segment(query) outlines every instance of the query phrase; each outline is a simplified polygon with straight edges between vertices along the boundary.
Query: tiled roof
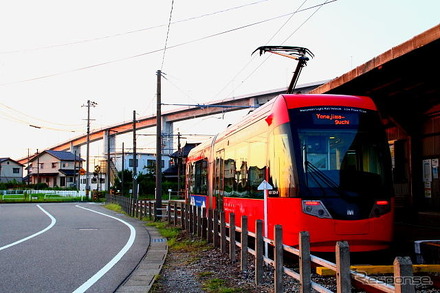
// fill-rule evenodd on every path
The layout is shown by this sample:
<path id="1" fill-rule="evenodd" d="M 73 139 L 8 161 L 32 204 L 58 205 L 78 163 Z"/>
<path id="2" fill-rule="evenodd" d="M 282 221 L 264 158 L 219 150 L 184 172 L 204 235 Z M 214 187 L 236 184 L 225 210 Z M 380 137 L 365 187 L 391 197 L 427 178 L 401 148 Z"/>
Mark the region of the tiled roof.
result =
<path id="1" fill-rule="evenodd" d="M 50 154 L 60 160 L 65 161 L 84 161 L 78 156 L 77 155 L 75 160 L 75 154 L 65 151 L 60 151 L 46 150 L 47 153 Z"/>
<path id="2" fill-rule="evenodd" d="M 10 161 L 22 166 L 24 166 L 24 165 L 19 163 L 14 160 L 10 159 L 12 158 L 6 157 L 2 157 L 4 158 L 0 158 L 0 163 L 3 162 Z"/>
<path id="3" fill-rule="evenodd" d="M 170 155 L 170 157 L 183 157 L 187 157 L 191 149 L 200 144 L 201 143 L 186 143 L 184 147 L 181 149 L 181 153 L 180 156 L 179 156 L 179 152 L 177 151 Z"/>

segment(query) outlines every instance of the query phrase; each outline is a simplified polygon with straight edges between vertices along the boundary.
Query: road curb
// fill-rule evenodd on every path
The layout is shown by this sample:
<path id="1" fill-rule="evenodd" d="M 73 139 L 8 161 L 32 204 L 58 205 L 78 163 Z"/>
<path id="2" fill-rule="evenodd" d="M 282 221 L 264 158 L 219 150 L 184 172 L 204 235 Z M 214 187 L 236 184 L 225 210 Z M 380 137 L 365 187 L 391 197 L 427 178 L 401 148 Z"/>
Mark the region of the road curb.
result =
<path id="1" fill-rule="evenodd" d="M 144 293 L 149 292 L 156 278 L 160 273 L 166 258 L 168 250 L 167 240 L 159 234 L 156 228 L 149 226 L 145 226 L 150 237 L 150 243 L 146 254 L 137 267 L 124 283 L 115 291 L 118 293 L 138 293 L 142 292 Z"/>

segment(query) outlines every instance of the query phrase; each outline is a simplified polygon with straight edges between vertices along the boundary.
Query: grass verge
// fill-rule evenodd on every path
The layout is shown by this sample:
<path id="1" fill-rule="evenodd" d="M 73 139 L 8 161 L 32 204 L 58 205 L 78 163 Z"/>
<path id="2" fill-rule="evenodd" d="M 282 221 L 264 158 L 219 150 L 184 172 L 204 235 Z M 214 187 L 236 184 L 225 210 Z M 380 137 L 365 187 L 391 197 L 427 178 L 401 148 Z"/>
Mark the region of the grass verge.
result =
<path id="1" fill-rule="evenodd" d="M 173 252 L 186 254 L 186 265 L 195 262 L 200 259 L 200 251 L 212 249 L 212 246 L 208 245 L 206 241 L 197 239 L 189 236 L 186 232 L 179 228 L 169 224 L 166 222 L 147 221 L 144 217 L 145 225 L 155 227 L 163 237 L 167 238 L 167 243 L 170 251 Z M 200 282 L 202 289 L 210 293 L 228 293 L 243 292 L 241 289 L 231 288 L 226 285 L 227 281 L 223 279 L 215 277 L 215 273 L 208 271 L 199 273 L 195 276 Z M 159 284 L 162 280 L 161 276 L 156 276 L 155 283 L 152 288 L 151 292 L 162 292 Z M 122 208 L 117 204 L 108 204 L 104 207 L 117 212 L 123 213 Z"/>

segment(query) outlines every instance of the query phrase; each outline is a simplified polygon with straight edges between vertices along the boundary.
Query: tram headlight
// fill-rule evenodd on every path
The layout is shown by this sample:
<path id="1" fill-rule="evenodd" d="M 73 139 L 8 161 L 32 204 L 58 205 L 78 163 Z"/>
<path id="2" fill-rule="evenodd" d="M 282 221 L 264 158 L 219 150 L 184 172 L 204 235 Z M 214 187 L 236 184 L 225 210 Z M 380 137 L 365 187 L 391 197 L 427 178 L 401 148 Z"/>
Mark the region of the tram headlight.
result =
<path id="1" fill-rule="evenodd" d="M 377 200 L 373 206 L 373 207 L 370 213 L 370 218 L 374 217 L 378 217 L 387 213 L 391 211 L 391 208 L 390 201 L 386 200 Z"/>
<path id="2" fill-rule="evenodd" d="M 307 214 L 321 218 L 332 218 L 330 214 L 324 205 L 320 200 L 303 200 L 302 203 L 302 209 L 305 214 Z"/>

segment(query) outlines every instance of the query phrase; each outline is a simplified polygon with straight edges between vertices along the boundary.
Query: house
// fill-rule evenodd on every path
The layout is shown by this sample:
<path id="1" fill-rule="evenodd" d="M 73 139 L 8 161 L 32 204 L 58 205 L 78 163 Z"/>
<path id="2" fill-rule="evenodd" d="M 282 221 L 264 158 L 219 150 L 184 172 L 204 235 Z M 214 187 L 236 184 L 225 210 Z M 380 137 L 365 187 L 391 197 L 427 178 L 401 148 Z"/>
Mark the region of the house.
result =
<path id="1" fill-rule="evenodd" d="M 181 149 L 177 151 L 170 155 L 171 160 L 170 163 L 170 167 L 167 169 L 163 171 L 163 174 L 166 179 L 173 180 L 177 180 L 177 179 L 179 175 L 181 176 L 185 174 L 185 172 L 186 160 L 191 149 L 192 149 L 201 143 L 186 143 Z"/>
<path id="2" fill-rule="evenodd" d="M 177 184 L 178 195 L 184 195 L 185 181 L 186 183 L 185 177 L 186 163 L 188 155 L 191 149 L 192 149 L 201 143 L 186 143 L 182 148 L 170 155 L 171 160 L 170 163 L 170 167 L 163 172 L 163 177 L 167 180 L 176 182 Z"/>
<path id="3" fill-rule="evenodd" d="M 23 167 L 25 166 L 9 158 L 0 158 L 0 182 L 4 183 L 13 181 L 22 182 L 23 178 Z"/>
<path id="4" fill-rule="evenodd" d="M 64 188 L 77 186 L 78 176 L 80 170 L 82 166 L 83 159 L 70 152 L 64 151 L 59 151 L 47 150 L 32 158 L 29 162 L 29 175 L 31 184 L 41 183 L 45 183 L 50 187 L 64 187 Z"/>

